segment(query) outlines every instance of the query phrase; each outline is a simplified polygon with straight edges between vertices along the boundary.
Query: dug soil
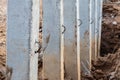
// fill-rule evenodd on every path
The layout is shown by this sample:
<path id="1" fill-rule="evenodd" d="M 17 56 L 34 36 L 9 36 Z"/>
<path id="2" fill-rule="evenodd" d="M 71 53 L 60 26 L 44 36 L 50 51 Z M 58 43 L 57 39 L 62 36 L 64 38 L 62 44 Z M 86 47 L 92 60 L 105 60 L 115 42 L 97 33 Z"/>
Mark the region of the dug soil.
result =
<path id="1" fill-rule="evenodd" d="M 99 57 L 96 61 L 92 61 L 92 67 L 89 74 L 83 74 L 82 76 L 82 80 L 120 80 L 120 4 L 119 2 L 117 3 L 108 3 L 103 5 L 103 14 L 102 27 L 101 44 L 101 56 L 103 57 Z"/>
<path id="2" fill-rule="evenodd" d="M 84 75 L 84 73 L 82 77 L 84 78 L 81 80 L 120 80 L 120 49 L 114 54 L 109 54 L 106 56 L 98 58 L 98 60 L 94 61 L 92 61 L 92 68 L 90 72 L 90 74 Z"/>
<path id="3" fill-rule="evenodd" d="M 6 73 L 6 69 L 5 65 L 6 61 L 6 0 L 0 0 L 0 80 L 5 80 L 7 76 Z"/>
<path id="4" fill-rule="evenodd" d="M 104 4 L 103 9 L 103 14 L 102 29 L 101 44 L 101 56 L 103 56 L 109 53 L 115 53 L 118 48 L 119 50 L 120 46 L 120 4 L 115 4 L 111 3 L 113 4 Z"/>

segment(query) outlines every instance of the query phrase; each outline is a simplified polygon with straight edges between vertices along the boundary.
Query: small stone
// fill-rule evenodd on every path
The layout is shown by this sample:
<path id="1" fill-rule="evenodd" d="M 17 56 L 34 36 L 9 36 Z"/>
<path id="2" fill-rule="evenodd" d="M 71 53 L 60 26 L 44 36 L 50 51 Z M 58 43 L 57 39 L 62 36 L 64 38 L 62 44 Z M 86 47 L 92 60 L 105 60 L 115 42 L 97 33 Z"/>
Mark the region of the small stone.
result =
<path id="1" fill-rule="evenodd" d="M 117 25 L 117 22 L 115 21 L 112 22 L 113 25 Z"/>

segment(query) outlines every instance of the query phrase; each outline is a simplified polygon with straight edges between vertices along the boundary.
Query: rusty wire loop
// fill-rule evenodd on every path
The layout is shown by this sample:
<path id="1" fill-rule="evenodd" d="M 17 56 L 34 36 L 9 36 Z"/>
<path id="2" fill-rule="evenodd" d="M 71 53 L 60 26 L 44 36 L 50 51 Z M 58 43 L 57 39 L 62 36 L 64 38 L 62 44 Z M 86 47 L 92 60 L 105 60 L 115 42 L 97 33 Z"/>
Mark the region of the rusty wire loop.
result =
<path id="1" fill-rule="evenodd" d="M 64 34 L 66 30 L 66 28 L 63 24 L 62 26 L 64 29 L 62 32 L 62 34 Z"/>
<path id="2" fill-rule="evenodd" d="M 100 20 L 101 20 L 102 16 L 101 16 L 97 19 Z"/>
<path id="3" fill-rule="evenodd" d="M 83 24 L 81 19 L 78 19 L 79 23 L 78 27 L 79 26 L 81 26 Z"/>
<path id="4" fill-rule="evenodd" d="M 35 39 L 35 45 L 36 49 L 35 47 L 35 53 L 40 53 L 41 51 L 42 46 L 39 41 L 36 41 Z"/>
<path id="5" fill-rule="evenodd" d="M 90 23 L 91 25 L 94 21 L 95 20 L 91 19 Z"/>

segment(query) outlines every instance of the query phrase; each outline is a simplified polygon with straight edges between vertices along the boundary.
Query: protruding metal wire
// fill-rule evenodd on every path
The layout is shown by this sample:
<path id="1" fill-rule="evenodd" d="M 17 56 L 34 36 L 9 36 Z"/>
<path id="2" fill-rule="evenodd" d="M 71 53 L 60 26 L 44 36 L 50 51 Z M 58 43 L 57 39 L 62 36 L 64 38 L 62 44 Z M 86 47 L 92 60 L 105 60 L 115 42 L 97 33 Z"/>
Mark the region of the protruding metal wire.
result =
<path id="1" fill-rule="evenodd" d="M 91 25 L 94 21 L 92 18 L 90 23 Z"/>
<path id="2" fill-rule="evenodd" d="M 81 19 L 78 19 L 79 23 L 78 27 L 79 26 L 81 26 L 83 24 Z"/>
<path id="3" fill-rule="evenodd" d="M 65 33 L 66 29 L 66 28 L 63 24 L 62 26 L 64 29 L 62 33 L 63 35 Z"/>

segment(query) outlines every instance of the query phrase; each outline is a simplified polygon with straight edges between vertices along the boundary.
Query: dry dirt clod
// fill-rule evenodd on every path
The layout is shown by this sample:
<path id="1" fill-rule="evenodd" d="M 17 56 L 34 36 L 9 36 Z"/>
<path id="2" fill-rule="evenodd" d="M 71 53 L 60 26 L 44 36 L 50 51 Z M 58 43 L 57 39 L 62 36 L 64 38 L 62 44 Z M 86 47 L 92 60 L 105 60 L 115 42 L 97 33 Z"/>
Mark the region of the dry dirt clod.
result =
<path id="1" fill-rule="evenodd" d="M 120 48 L 120 6 L 114 3 L 106 3 L 108 4 L 104 4 L 103 7 L 103 14 L 102 29 L 101 44 L 101 56 L 104 56 L 108 54 L 109 53 L 115 53 L 117 50 L 118 49 Z"/>
<path id="2" fill-rule="evenodd" d="M 93 80 L 120 80 L 120 50 L 119 50 L 114 54 L 110 54 L 104 57 L 100 57 L 98 60 L 93 62 L 92 67 L 91 74 L 90 75 L 84 76 L 85 79 L 90 80 L 91 80 L 90 77 L 91 79 L 91 75 L 92 75 Z M 101 62 L 101 66 L 100 64 Z"/>

